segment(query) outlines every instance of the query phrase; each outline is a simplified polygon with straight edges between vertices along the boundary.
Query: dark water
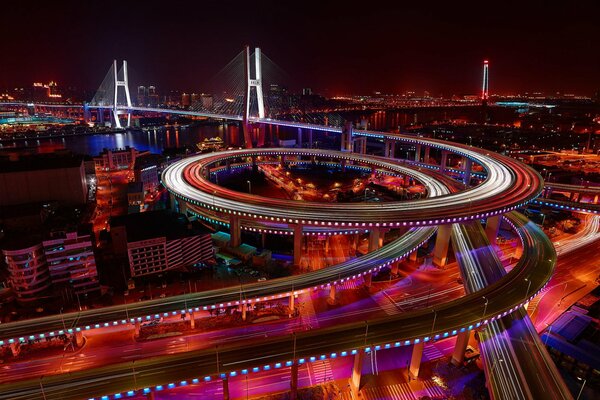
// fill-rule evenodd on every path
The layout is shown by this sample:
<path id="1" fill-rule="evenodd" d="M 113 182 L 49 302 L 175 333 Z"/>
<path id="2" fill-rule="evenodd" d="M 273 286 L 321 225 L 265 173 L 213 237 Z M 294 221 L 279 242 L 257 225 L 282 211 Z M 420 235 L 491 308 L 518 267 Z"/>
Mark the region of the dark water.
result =
<path id="1" fill-rule="evenodd" d="M 236 146 L 242 143 L 240 128 L 235 124 L 224 126 L 220 124 L 202 124 L 185 127 L 180 126 L 143 131 L 130 131 L 123 133 L 66 137 L 62 138 L 24 141 L 18 141 L 11 143 L 0 143 L 0 149 L 9 152 L 11 148 L 20 147 L 34 148 L 34 151 L 46 153 L 62 149 L 67 149 L 79 154 L 97 155 L 105 148 L 121 148 L 128 146 L 141 150 L 149 150 L 154 153 L 161 153 L 164 148 L 181 147 L 189 146 L 193 148 L 204 139 L 219 136 L 227 145 Z M 358 123 L 367 120 L 369 129 L 383 130 L 396 130 L 400 126 L 459 118 L 469 121 L 477 121 L 481 113 L 481 109 L 477 107 L 456 107 L 458 108 L 409 110 L 401 111 L 356 112 L 348 113 L 344 117 Z M 296 139 L 298 130 L 267 126 L 266 139 L 270 144 L 276 136 L 282 139 Z M 495 108 L 495 112 L 505 118 L 514 114 L 513 110 L 506 111 Z M 322 139 L 326 134 L 315 131 L 314 141 Z"/>
<path id="2" fill-rule="evenodd" d="M 143 131 L 128 131 L 124 133 L 116 133 L 95 135 L 75 136 L 62 138 L 22 141 L 0 144 L 0 148 L 8 152 L 12 148 L 37 148 L 38 153 L 46 153 L 66 149 L 78 154 L 98 155 L 105 148 L 113 149 L 129 146 L 141 150 L 149 150 L 154 153 L 161 153 L 164 148 L 181 147 L 187 146 L 195 148 L 196 144 L 208 138 L 217 136 L 224 139 L 224 129 L 222 125 L 202 125 L 185 128 L 181 127 L 173 127 Z M 230 136 L 237 134 L 237 128 L 230 125 L 227 129 Z"/>

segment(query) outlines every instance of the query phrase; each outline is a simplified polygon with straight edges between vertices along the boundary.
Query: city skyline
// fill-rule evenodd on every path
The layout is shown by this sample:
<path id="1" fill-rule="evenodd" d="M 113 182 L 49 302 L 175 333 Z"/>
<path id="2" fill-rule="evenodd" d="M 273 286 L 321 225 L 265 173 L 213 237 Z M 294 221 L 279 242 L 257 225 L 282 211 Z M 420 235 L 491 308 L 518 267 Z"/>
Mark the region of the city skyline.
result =
<path id="1" fill-rule="evenodd" d="M 432 95 L 477 94 L 480 87 L 482 60 L 490 59 L 490 94 L 514 94 L 528 92 L 594 94 L 600 87 L 600 57 L 594 49 L 594 37 L 600 36 L 600 29 L 592 20 L 599 7 L 590 1 L 560 8 L 540 3 L 526 5 L 513 3 L 491 10 L 484 19 L 477 15 L 481 11 L 474 2 L 461 7 L 404 5 L 400 7 L 386 6 L 381 3 L 358 9 L 331 3 L 315 8 L 305 5 L 290 12 L 288 6 L 270 2 L 234 5 L 211 2 L 200 5 L 175 4 L 166 10 L 151 2 L 144 9 L 126 4 L 105 4 L 103 10 L 65 0 L 62 7 L 42 5 L 32 10 L 16 5 L 10 5 L 12 18 L 0 29 L 6 30 L 5 37 L 18 30 L 23 21 L 28 21 L 29 34 L 10 41 L 5 46 L 7 54 L 12 54 L 0 79 L 0 87 L 24 86 L 36 81 L 57 81 L 62 85 L 91 90 L 90 82 L 98 82 L 113 59 L 127 59 L 139 80 L 166 90 L 200 90 L 228 62 L 227 55 L 236 53 L 246 44 L 261 46 L 267 55 L 289 74 L 295 87 L 309 87 L 327 96 L 355 94 L 418 92 L 429 91 Z M 332 48 L 323 38 L 336 43 Z M 51 43 L 65 43 L 57 47 Z"/>

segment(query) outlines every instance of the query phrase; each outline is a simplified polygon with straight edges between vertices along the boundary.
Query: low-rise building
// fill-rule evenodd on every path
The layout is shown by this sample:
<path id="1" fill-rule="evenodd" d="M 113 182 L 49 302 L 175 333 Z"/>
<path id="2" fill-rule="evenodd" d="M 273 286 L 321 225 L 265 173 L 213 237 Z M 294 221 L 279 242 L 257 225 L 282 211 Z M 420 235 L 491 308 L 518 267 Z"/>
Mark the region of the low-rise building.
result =
<path id="1" fill-rule="evenodd" d="M 106 171 L 110 171 L 131 168 L 133 167 L 136 159 L 138 157 L 145 154 L 149 154 L 149 151 L 138 151 L 137 149 L 126 146 L 125 148 L 113 149 L 105 149 L 96 157 L 94 159 L 96 170 Z"/>
<path id="2" fill-rule="evenodd" d="M 136 277 L 164 272 L 165 271 L 194 266 L 215 258 L 209 231 L 196 221 L 190 221 L 183 215 L 164 210 L 115 217 L 111 219 L 111 236 L 113 243 L 113 247 L 116 253 L 125 251 L 129 262 L 131 277 Z"/>

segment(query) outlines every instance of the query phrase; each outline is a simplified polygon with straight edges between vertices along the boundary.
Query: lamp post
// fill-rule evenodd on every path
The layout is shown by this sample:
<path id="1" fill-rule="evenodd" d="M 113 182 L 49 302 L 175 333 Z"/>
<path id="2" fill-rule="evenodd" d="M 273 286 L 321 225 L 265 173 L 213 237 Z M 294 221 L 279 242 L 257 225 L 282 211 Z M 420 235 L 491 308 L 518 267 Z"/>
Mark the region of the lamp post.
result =
<path id="1" fill-rule="evenodd" d="M 248 188 L 248 193 L 251 194 L 251 181 L 249 180 L 247 180 Z"/>
<path id="2" fill-rule="evenodd" d="M 483 313 L 482 316 L 481 320 L 482 322 L 484 318 L 486 313 L 489 300 L 490 299 L 488 299 L 484 296 L 481 297 L 485 300 Z"/>
<path id="3" fill-rule="evenodd" d="M 530 288 L 532 281 L 530 279 L 526 278 L 525 277 L 525 281 L 529 282 L 528 283 L 527 292 L 526 290 L 525 299 L 523 300 L 527 301 L 529 293 Z"/>
<path id="4" fill-rule="evenodd" d="M 434 316 L 431 330 L 430 337 L 432 336 L 435 328 L 435 324 L 437 316 L 437 311 L 434 309 L 432 309 Z"/>
<path id="5" fill-rule="evenodd" d="M 579 400 L 584 388 L 587 381 L 587 379 L 583 379 L 583 383 L 576 399 L 577 400 Z M 582 379 L 583 378 L 577 377 L 577 379 L 581 381 Z"/>

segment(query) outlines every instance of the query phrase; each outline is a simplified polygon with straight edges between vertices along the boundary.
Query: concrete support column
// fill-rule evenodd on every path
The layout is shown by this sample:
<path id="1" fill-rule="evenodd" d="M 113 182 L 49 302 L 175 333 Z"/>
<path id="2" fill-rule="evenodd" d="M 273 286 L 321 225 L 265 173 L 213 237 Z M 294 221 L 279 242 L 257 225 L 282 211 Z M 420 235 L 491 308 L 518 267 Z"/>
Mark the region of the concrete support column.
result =
<path id="1" fill-rule="evenodd" d="M 600 195 L 595 195 L 592 202 L 594 204 L 598 204 L 599 196 Z"/>
<path id="2" fill-rule="evenodd" d="M 343 159 L 342 161 L 341 159 L 341 170 L 342 172 L 346 172 L 346 170 L 347 160 Z"/>
<path id="3" fill-rule="evenodd" d="M 290 318 L 293 316 L 295 309 L 295 297 L 293 292 L 292 292 L 289 297 L 289 316 Z"/>
<path id="4" fill-rule="evenodd" d="M 10 344 L 10 347 L 11 353 L 13 357 L 17 357 L 19 355 L 20 351 L 20 346 L 18 343 L 14 342 Z"/>
<path id="5" fill-rule="evenodd" d="M 280 158 L 280 164 L 281 168 L 285 168 L 285 155 L 281 155 Z"/>
<path id="6" fill-rule="evenodd" d="M 293 253 L 293 258 L 294 266 L 299 266 L 302 255 L 302 225 L 294 225 L 294 231 L 293 238 L 294 242 Z"/>
<path id="7" fill-rule="evenodd" d="M 141 328 L 141 322 L 136 320 L 134 326 L 135 331 L 134 333 L 136 337 L 139 336 Z"/>
<path id="8" fill-rule="evenodd" d="M 308 130 L 309 134 L 309 147 L 312 148 L 313 148 L 313 130 L 311 129 Z"/>
<path id="9" fill-rule="evenodd" d="M 447 224 L 438 226 L 436 239 L 435 244 L 433 262 L 436 265 L 440 267 L 446 265 L 451 233 L 451 224 Z"/>
<path id="10" fill-rule="evenodd" d="M 464 158 L 464 168 L 463 183 L 468 186 L 470 185 L 471 176 L 472 168 L 472 160 L 468 158 Z"/>
<path id="11" fill-rule="evenodd" d="M 190 322 L 190 325 L 191 329 L 195 329 L 195 314 L 192 310 L 192 312 L 186 312 L 186 318 L 188 318 Z"/>
<path id="12" fill-rule="evenodd" d="M 360 350 L 355 354 L 351 378 L 350 379 L 350 388 L 352 393 L 353 399 L 358 399 L 360 389 L 362 370 L 365 355 L 364 351 Z"/>
<path id="13" fill-rule="evenodd" d="M 443 149 L 442 153 L 440 165 L 440 172 L 443 174 L 447 165 L 448 152 L 444 150 Z"/>
<path id="14" fill-rule="evenodd" d="M 465 331 L 458 334 L 451 361 L 452 365 L 459 366 L 463 363 L 465 353 L 469 340 L 471 331 Z"/>
<path id="15" fill-rule="evenodd" d="M 239 216 L 231 215 L 229 219 L 230 225 L 230 247 L 237 247 L 241 245 L 241 230 Z"/>
<path id="16" fill-rule="evenodd" d="M 418 378 L 422 356 L 424 348 L 424 342 L 420 342 L 420 343 L 413 345 L 411 360 L 409 370 L 409 378 L 416 379 Z"/>
<path id="17" fill-rule="evenodd" d="M 419 162 L 420 162 L 421 146 L 422 145 L 418 144 L 415 147 L 416 151 L 415 152 L 415 156 L 414 161 Z"/>
<path id="18" fill-rule="evenodd" d="M 380 245 L 380 241 L 381 231 L 379 227 L 374 227 L 370 230 L 369 235 L 369 252 L 379 249 Z"/>
<path id="19" fill-rule="evenodd" d="M 396 142 L 392 140 L 386 140 L 384 143 L 384 156 L 387 158 L 392 157 L 392 159 L 395 155 L 395 144 Z"/>
<path id="20" fill-rule="evenodd" d="M 489 242 L 493 245 L 497 245 L 497 238 L 499 231 L 502 219 L 502 215 L 497 215 L 495 216 L 491 216 L 486 219 L 486 223 L 485 232 Z"/>
<path id="21" fill-rule="evenodd" d="M 297 399 L 298 379 L 298 366 L 297 362 L 294 361 L 291 367 L 290 391 L 290 400 L 295 400 Z"/>
<path id="22" fill-rule="evenodd" d="M 399 261 L 395 262 L 391 265 L 391 271 L 390 269 L 391 275 L 396 275 L 398 274 L 399 266 Z"/>
<path id="23" fill-rule="evenodd" d="M 418 250 L 413 251 L 410 255 L 409 258 L 409 260 L 412 262 L 417 262 Z"/>
<path id="24" fill-rule="evenodd" d="M 252 166 L 253 170 L 257 165 L 257 157 L 255 156 L 251 156 Z"/>
<path id="25" fill-rule="evenodd" d="M 331 303 L 335 303 L 336 299 L 336 287 L 333 283 L 330 287 L 329 295 L 329 299 Z"/>
<path id="26" fill-rule="evenodd" d="M 341 139 L 341 151 L 348 151 L 352 152 L 353 150 L 353 146 L 352 135 L 353 127 L 352 122 L 348 121 L 347 121 L 342 132 Z"/>
<path id="27" fill-rule="evenodd" d="M 245 321 L 246 321 L 247 317 L 247 305 L 245 304 L 241 304 L 242 320 Z"/>
<path id="28" fill-rule="evenodd" d="M 301 148 L 302 146 L 302 128 L 298 128 L 297 139 L 297 146 Z"/>
<path id="29" fill-rule="evenodd" d="M 426 164 L 428 164 L 430 160 L 430 147 L 426 145 L 424 153 L 424 157 L 423 162 Z"/>
<path id="30" fill-rule="evenodd" d="M 226 166 L 226 170 L 228 173 L 231 172 L 231 164 L 230 160 L 226 160 L 225 162 Z"/>
<path id="31" fill-rule="evenodd" d="M 372 273 L 369 272 L 363 276 L 364 284 L 365 287 L 370 288 L 372 285 Z"/>
<path id="32" fill-rule="evenodd" d="M 81 331 L 76 331 L 74 335 L 75 343 L 76 346 L 78 347 L 82 347 L 84 343 L 84 339 L 83 334 Z"/>
<path id="33" fill-rule="evenodd" d="M 226 377 L 222 379 L 223 391 L 223 400 L 230 400 L 229 388 L 228 381 L 227 377 Z"/>

